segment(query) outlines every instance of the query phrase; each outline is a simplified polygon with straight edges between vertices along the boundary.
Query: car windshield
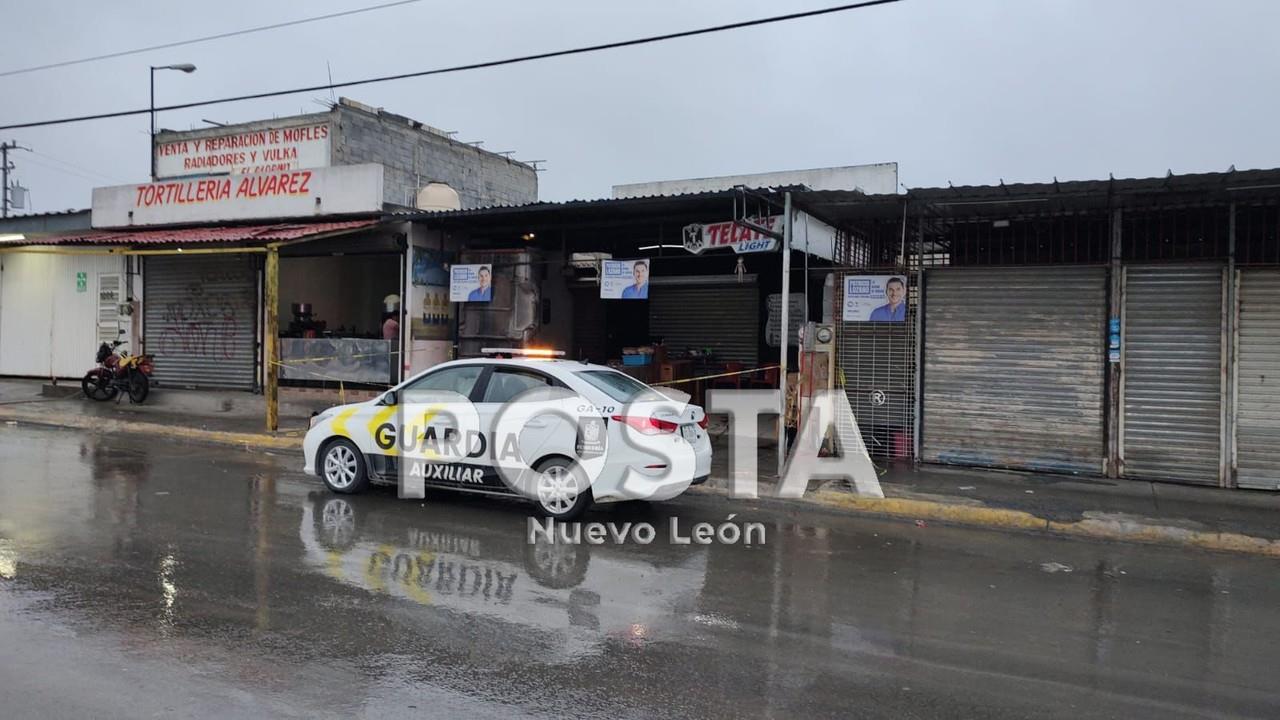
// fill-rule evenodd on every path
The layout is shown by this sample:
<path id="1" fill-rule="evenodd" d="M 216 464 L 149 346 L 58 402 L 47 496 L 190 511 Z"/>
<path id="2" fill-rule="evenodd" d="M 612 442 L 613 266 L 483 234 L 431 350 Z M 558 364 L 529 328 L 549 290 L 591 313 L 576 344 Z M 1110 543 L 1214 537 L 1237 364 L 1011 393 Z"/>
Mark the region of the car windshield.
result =
<path id="1" fill-rule="evenodd" d="M 623 373 L 610 370 L 588 370 L 575 372 L 575 375 L 581 378 L 613 399 L 620 402 L 631 402 L 639 400 L 657 400 L 666 399 L 658 391 Z"/>

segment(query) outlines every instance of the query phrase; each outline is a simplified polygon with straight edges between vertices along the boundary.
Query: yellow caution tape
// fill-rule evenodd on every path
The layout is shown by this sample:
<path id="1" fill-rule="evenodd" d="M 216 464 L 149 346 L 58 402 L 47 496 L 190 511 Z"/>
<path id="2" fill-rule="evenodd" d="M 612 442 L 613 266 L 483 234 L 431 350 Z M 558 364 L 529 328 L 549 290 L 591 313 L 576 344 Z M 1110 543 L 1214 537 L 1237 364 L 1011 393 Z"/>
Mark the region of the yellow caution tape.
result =
<path id="1" fill-rule="evenodd" d="M 668 381 L 653 383 L 656 386 L 668 386 L 672 385 L 733 376 L 751 374 L 766 370 L 779 369 L 780 365 L 774 365 L 746 370 L 722 373 Z"/>
<path id="2" fill-rule="evenodd" d="M 309 363 L 336 360 L 358 359 L 369 357 L 381 357 L 395 355 L 400 355 L 399 350 L 385 352 L 357 354 L 349 355 L 302 358 L 292 358 L 285 362 L 279 362 L 283 365 L 290 365 L 296 363 Z"/>

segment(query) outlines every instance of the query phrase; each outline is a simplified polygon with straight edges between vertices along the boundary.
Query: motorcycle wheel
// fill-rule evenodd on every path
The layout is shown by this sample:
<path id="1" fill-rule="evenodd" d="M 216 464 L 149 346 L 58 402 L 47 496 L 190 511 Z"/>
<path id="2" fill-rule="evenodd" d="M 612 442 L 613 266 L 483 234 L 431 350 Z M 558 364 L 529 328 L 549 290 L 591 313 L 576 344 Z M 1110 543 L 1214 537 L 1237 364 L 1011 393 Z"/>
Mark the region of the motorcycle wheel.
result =
<path id="1" fill-rule="evenodd" d="M 113 385 L 110 373 L 101 369 L 95 369 L 89 371 L 82 379 L 82 391 L 87 398 L 97 401 L 105 401 L 113 399 L 118 393 L 117 388 Z"/>
<path id="2" fill-rule="evenodd" d="M 144 403 L 149 393 L 149 381 L 145 374 L 134 370 L 130 375 L 128 382 L 128 394 L 131 402 L 138 404 Z"/>

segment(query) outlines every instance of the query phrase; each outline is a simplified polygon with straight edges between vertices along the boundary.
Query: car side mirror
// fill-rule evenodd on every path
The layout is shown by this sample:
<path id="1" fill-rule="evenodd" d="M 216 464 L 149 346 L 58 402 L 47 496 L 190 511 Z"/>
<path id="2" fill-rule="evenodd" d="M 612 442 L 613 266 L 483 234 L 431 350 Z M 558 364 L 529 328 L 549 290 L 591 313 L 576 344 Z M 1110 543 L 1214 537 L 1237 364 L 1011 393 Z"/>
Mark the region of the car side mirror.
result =
<path id="1" fill-rule="evenodd" d="M 378 404 L 385 406 L 394 406 L 398 404 L 398 397 L 395 390 L 390 390 L 381 397 Z"/>

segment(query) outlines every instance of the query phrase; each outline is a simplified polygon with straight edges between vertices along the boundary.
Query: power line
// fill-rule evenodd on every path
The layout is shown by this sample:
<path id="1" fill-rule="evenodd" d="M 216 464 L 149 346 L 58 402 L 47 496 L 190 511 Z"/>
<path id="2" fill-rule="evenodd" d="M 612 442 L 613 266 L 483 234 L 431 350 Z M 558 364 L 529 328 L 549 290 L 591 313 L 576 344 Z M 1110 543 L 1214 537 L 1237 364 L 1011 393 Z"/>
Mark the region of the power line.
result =
<path id="1" fill-rule="evenodd" d="M 898 2 L 902 0 L 867 0 L 867 1 L 758 19 L 634 39 L 496 60 L 346 82 L 266 92 L 165 106 L 154 108 L 155 112 L 177 110 L 226 103 L 313 92 L 414 78 L 510 65 L 527 62 L 641 45 L 836 13 Z M 147 114 L 152 108 L 111 112 L 0 126 L 0 130 L 20 129 Z"/>
<path id="2" fill-rule="evenodd" d="M 0 72 L 0 77 L 9 76 L 114 58 L 188 45 L 309 23 L 373 11 L 419 2 L 422 0 L 399 0 L 389 3 L 267 25 L 233 31 L 202 37 L 83 58 Z"/>
<path id="3" fill-rule="evenodd" d="M 121 183 L 120 179 L 54 156 L 39 151 L 31 150 L 34 157 L 29 160 L 47 168 L 79 175 L 88 179 L 95 179 L 86 176 L 92 175 L 104 180 Z M 36 159 L 43 157 L 43 161 Z"/>
<path id="4" fill-rule="evenodd" d="M 111 180 L 111 182 L 119 182 L 117 181 L 102 177 L 96 177 L 81 171 L 59 166 L 51 163 L 47 163 L 34 158 L 27 158 L 25 162 L 38 167 L 54 172 L 76 177 L 93 182 L 99 183 L 105 180 Z"/>

